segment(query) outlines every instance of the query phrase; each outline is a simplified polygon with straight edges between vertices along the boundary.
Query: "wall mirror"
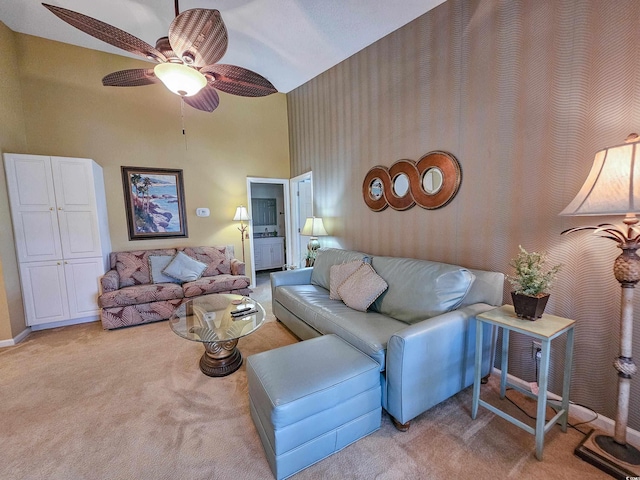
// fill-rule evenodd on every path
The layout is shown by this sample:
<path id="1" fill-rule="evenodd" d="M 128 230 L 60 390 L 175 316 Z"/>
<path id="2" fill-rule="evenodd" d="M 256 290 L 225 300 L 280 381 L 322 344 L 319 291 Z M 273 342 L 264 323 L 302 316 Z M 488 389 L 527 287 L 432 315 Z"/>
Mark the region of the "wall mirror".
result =
<path id="1" fill-rule="evenodd" d="M 461 184 L 462 176 L 460 165 L 457 160 L 452 154 L 442 151 L 432 151 L 425 155 L 418 161 L 402 159 L 397 161 L 389 168 L 379 165 L 371 168 L 365 177 L 362 190 L 365 203 L 372 211 L 382 211 L 389 206 L 393 209 L 400 211 L 408 209 L 417 204 L 421 207 L 429 210 L 441 208 L 448 204 L 456 195 Z"/>
<path id="2" fill-rule="evenodd" d="M 394 194 L 398 197 L 404 197 L 408 193 L 409 189 L 409 180 L 408 176 L 404 173 L 400 173 L 394 178 L 393 183 L 393 190 Z"/>
<path id="3" fill-rule="evenodd" d="M 435 194 L 442 188 L 444 177 L 442 171 L 436 167 L 432 167 L 427 169 L 423 176 L 422 183 L 423 188 L 425 192 L 431 195 Z"/>

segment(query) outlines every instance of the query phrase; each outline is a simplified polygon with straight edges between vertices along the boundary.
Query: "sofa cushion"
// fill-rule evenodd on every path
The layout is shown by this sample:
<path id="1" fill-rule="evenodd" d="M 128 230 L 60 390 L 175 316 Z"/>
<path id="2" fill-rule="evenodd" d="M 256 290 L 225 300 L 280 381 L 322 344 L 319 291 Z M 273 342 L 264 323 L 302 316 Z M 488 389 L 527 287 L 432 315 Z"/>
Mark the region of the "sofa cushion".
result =
<path id="1" fill-rule="evenodd" d="M 362 261 L 367 255 L 363 253 L 332 248 L 322 248 L 317 251 L 317 255 L 313 265 L 313 269 L 311 277 L 311 283 L 322 287 L 330 291 L 330 266 L 338 264 L 347 263 L 353 261 Z"/>
<path id="2" fill-rule="evenodd" d="M 181 281 L 172 277 L 163 274 L 162 272 L 168 265 L 174 257 L 173 255 L 148 255 L 151 282 L 155 284 L 162 283 L 181 283 Z"/>
<path id="3" fill-rule="evenodd" d="M 375 270 L 389 285 L 388 290 L 375 301 L 371 309 L 410 324 L 447 312 L 459 306 L 473 283 L 475 276 L 467 269 L 457 266 L 436 262 L 406 258 L 388 257 L 374 257 L 372 263 Z"/>
<path id="4" fill-rule="evenodd" d="M 157 249 L 155 250 L 144 250 L 121 252 L 115 252 L 111 254 L 112 260 L 115 260 L 115 268 L 119 276 L 120 288 L 124 287 L 151 283 L 148 258 L 149 255 L 175 255 L 176 249 Z"/>
<path id="5" fill-rule="evenodd" d="M 182 286 L 171 283 L 157 284 L 137 285 L 128 287 L 124 287 L 115 291 L 103 293 L 99 298 L 99 306 L 103 308 L 108 307 L 114 307 L 141 304 L 165 300 L 180 299 L 184 297 Z"/>
<path id="6" fill-rule="evenodd" d="M 207 266 L 202 275 L 204 277 L 213 276 L 223 274 L 231 274 L 231 261 L 228 257 L 225 247 L 201 246 L 203 247 L 187 247 L 182 250 L 186 255 L 207 265 Z"/>
<path id="7" fill-rule="evenodd" d="M 201 277 L 207 266 L 206 264 L 192 258 L 182 252 L 177 252 L 172 260 L 162 272 L 164 274 L 184 282 L 193 281 Z"/>
<path id="8" fill-rule="evenodd" d="M 366 312 L 369 307 L 388 287 L 386 281 L 375 272 L 371 265 L 363 263 L 349 278 L 342 283 L 338 289 L 338 293 L 346 305 L 356 310 Z"/>
<path id="9" fill-rule="evenodd" d="M 370 311 L 366 313 L 354 310 L 343 303 L 329 299 L 328 291 L 318 286 L 306 284 L 307 285 L 290 285 L 278 286 L 275 291 L 275 300 L 297 317 L 304 318 L 306 323 L 321 334 L 336 334 L 378 362 L 384 371 L 387 342 L 392 335 L 406 328 L 407 324 L 382 314 Z"/>
<path id="10" fill-rule="evenodd" d="M 244 276 L 235 276 L 226 274 L 216 275 L 217 276 L 203 277 L 194 281 L 185 283 L 182 285 L 185 297 L 188 298 L 211 293 L 219 293 L 248 288 L 250 281 L 248 277 Z"/>
<path id="11" fill-rule="evenodd" d="M 342 300 L 337 290 L 343 282 L 350 276 L 362 265 L 362 261 L 356 260 L 356 261 L 330 266 L 330 292 L 329 297 L 334 300 Z"/>

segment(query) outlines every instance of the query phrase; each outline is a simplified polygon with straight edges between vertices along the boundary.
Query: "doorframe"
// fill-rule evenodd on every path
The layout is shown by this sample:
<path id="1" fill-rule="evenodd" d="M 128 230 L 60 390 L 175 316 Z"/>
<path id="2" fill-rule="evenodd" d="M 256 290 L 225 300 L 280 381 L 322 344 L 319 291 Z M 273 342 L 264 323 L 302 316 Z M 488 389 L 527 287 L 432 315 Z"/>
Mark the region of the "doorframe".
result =
<path id="1" fill-rule="evenodd" d="M 292 260 L 302 258 L 302 251 L 298 251 L 300 232 L 303 226 L 304 225 L 296 225 L 297 220 L 299 217 L 299 203 L 296 197 L 293 196 L 293 192 L 297 191 L 294 187 L 295 184 L 305 182 L 308 180 L 310 183 L 312 216 L 314 210 L 313 197 L 314 199 L 313 184 L 313 172 L 310 171 L 294 177 L 290 179 L 290 184 L 291 186 L 290 191 L 292 192 L 291 199 L 291 215 L 292 220 L 291 225 L 291 232 L 290 234 L 292 242 L 291 255 L 292 263 L 298 265 Z M 293 241 L 294 237 L 296 241 Z"/>
<path id="2" fill-rule="evenodd" d="M 291 247 L 292 231 L 290 205 L 291 204 L 290 189 L 290 180 L 281 178 L 247 177 L 247 207 L 249 218 L 253 219 L 252 208 L 252 184 L 274 184 L 283 186 L 283 192 L 285 220 L 285 265 L 289 265 L 291 258 Z M 255 288 L 256 282 L 255 259 L 254 253 L 253 230 L 253 223 L 251 219 L 249 231 L 249 247 L 250 249 L 249 256 L 251 263 L 251 287 Z"/>

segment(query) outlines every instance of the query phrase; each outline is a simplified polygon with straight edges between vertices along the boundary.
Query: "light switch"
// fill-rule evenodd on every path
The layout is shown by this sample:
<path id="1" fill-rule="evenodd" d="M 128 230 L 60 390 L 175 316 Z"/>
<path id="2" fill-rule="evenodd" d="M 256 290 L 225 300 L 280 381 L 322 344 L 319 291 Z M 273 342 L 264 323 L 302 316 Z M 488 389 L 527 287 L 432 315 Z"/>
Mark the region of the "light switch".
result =
<path id="1" fill-rule="evenodd" d="M 210 215 L 210 211 L 209 208 L 197 208 L 196 211 L 196 215 L 199 217 L 207 217 Z"/>

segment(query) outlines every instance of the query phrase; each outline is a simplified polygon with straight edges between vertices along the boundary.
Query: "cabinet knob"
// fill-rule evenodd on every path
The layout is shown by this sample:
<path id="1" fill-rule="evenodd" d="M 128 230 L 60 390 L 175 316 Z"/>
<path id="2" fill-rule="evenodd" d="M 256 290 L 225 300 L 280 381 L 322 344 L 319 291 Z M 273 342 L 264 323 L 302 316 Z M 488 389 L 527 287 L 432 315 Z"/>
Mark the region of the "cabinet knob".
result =
<path id="1" fill-rule="evenodd" d="M 68 261 L 65 261 L 64 264 L 68 264 Z"/>
<path id="2" fill-rule="evenodd" d="M 61 265 L 61 262 L 57 262 L 57 265 Z"/>
<path id="3" fill-rule="evenodd" d="M 63 208 L 62 207 L 58 207 L 58 210 L 63 210 Z"/>
<path id="4" fill-rule="evenodd" d="M 52 207 L 50 207 L 50 211 L 53 211 L 55 209 Z"/>

